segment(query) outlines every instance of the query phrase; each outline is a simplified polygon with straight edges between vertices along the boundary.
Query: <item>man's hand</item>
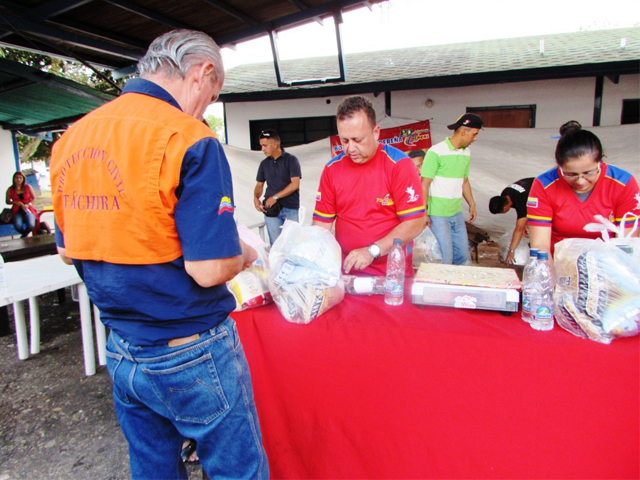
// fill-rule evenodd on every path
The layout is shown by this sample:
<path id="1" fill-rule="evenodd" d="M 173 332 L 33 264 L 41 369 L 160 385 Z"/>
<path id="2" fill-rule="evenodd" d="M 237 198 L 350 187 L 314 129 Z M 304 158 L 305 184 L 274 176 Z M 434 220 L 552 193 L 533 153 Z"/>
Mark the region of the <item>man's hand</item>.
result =
<path id="1" fill-rule="evenodd" d="M 511 265 L 515 263 L 515 252 L 508 252 L 508 253 L 505 259 L 505 263 L 509 265 Z"/>
<path id="2" fill-rule="evenodd" d="M 267 198 L 265 203 L 265 207 L 267 208 L 271 208 L 277 201 L 272 195 L 271 197 Z"/>
<path id="3" fill-rule="evenodd" d="M 240 243 L 242 250 L 242 256 L 243 262 L 242 271 L 248 268 L 257 260 L 258 256 L 257 251 L 252 247 L 241 240 L 240 239 Z"/>
<path id="4" fill-rule="evenodd" d="M 259 198 L 254 197 L 254 205 L 257 210 L 261 212 L 264 212 L 264 208 Z"/>
<path id="5" fill-rule="evenodd" d="M 424 226 L 427 227 L 431 227 L 431 220 L 429 216 L 430 215 L 425 214 L 424 219 Z"/>
<path id="6" fill-rule="evenodd" d="M 475 204 L 469 206 L 470 217 L 469 222 L 472 223 L 475 221 L 477 215 L 476 210 Z"/>
<path id="7" fill-rule="evenodd" d="M 345 273 L 348 275 L 352 268 L 355 270 L 361 270 L 365 268 L 371 264 L 374 260 L 372 256 L 368 253 L 368 247 L 364 247 L 362 248 L 354 249 L 347 255 L 344 261 L 343 266 Z"/>

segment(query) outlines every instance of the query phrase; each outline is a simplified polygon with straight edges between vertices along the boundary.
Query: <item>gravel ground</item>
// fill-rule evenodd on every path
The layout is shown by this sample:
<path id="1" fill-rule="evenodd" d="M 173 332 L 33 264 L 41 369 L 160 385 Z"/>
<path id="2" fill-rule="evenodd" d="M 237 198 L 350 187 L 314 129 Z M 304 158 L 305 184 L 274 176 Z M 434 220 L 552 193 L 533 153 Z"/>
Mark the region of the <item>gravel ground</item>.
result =
<path id="1" fill-rule="evenodd" d="M 40 296 L 41 334 L 41 352 L 23 361 L 18 360 L 14 334 L 0 337 L 0 470 L 0 480 L 93 479 L 116 480 L 129 478 L 128 453 L 127 444 L 115 416 L 111 393 L 111 381 L 105 366 L 99 366 L 94 376 L 85 377 L 78 306 L 67 289 L 66 301 L 60 304 L 55 293 Z M 202 479 L 202 469 L 198 466 L 189 466 L 190 479 Z M 10 312 L 11 332 L 15 330 Z"/>

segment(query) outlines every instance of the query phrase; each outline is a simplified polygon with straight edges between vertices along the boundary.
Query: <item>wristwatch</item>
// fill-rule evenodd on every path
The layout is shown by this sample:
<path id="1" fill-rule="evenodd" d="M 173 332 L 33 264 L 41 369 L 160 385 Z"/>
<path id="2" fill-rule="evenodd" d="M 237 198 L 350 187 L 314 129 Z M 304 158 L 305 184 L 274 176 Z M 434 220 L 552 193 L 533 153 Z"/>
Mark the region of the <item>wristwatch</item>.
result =
<path id="1" fill-rule="evenodd" d="M 273 198 L 277 201 L 279 198 L 277 195 L 273 195 Z"/>
<path id="2" fill-rule="evenodd" d="M 372 256 L 374 260 L 377 260 L 381 255 L 381 250 L 379 246 L 374 243 L 368 246 L 368 253 Z"/>
<path id="3" fill-rule="evenodd" d="M 508 253 L 515 253 L 515 250 L 511 249 L 508 249 Z"/>

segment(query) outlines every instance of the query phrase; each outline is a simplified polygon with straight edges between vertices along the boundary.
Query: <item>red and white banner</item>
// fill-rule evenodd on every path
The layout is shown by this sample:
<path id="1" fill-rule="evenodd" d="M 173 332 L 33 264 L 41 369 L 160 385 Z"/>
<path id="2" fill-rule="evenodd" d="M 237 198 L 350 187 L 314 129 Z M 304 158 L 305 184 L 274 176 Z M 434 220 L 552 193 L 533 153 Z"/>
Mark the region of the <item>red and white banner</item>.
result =
<path id="1" fill-rule="evenodd" d="M 432 146 L 429 120 L 423 121 L 392 128 L 381 129 L 379 142 L 390 145 L 408 153 L 415 150 L 421 150 L 425 151 Z M 338 135 L 330 136 L 332 158 L 342 153 L 342 147 Z"/>

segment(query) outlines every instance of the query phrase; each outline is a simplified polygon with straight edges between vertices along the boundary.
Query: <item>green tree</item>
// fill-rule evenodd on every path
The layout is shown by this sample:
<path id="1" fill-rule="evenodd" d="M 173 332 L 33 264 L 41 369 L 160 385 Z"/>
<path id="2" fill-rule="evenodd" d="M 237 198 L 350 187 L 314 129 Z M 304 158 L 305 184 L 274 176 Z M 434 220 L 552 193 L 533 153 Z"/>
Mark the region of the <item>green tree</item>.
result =
<path id="1" fill-rule="evenodd" d="M 210 114 L 205 116 L 205 120 L 210 127 L 214 132 L 218 138 L 221 143 L 225 143 L 226 139 L 226 134 L 224 126 L 224 122 L 223 119 L 212 114 Z"/>

